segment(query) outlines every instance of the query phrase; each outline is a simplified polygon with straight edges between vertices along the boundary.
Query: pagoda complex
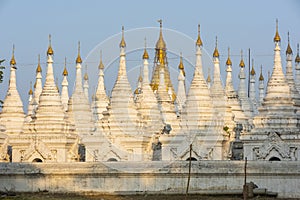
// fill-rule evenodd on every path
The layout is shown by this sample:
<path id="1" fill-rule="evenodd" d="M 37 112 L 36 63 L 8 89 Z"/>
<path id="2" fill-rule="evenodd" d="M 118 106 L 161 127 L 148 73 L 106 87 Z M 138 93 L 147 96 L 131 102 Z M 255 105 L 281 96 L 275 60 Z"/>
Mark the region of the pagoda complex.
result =
<path id="1" fill-rule="evenodd" d="M 0 162 L 52 162 L 143 161 L 202 160 L 241 160 L 247 158 L 251 160 L 300 160 L 300 68 L 299 45 L 295 59 L 289 41 L 286 51 L 286 62 L 282 63 L 280 38 L 277 21 L 274 42 L 274 61 L 273 70 L 267 82 L 262 74 L 262 69 L 256 71 L 253 64 L 250 75 L 248 94 L 244 60 L 242 52 L 240 63 L 232 63 L 229 48 L 226 63 L 220 64 L 218 44 L 218 39 L 212 52 L 213 74 L 205 80 L 203 69 L 209 67 L 202 64 L 203 43 L 200 34 L 200 24 L 198 28 L 198 34 L 195 41 L 195 59 L 193 77 L 189 88 L 186 87 L 186 78 L 183 53 L 178 64 L 178 86 L 176 92 L 170 76 L 166 42 L 163 35 L 162 21 L 160 20 L 160 28 L 154 54 L 154 63 L 150 64 L 146 41 L 144 50 L 140 60 L 142 66 L 136 88 L 131 88 L 127 74 L 126 47 L 125 33 L 123 26 L 119 46 L 119 64 L 117 77 L 110 95 L 106 93 L 105 78 L 105 66 L 100 55 L 97 87 L 90 103 L 88 95 L 89 79 L 87 74 L 82 75 L 82 61 L 80 53 L 80 42 L 78 46 L 78 54 L 75 62 L 76 74 L 74 92 L 68 95 L 68 73 L 66 63 L 62 73 L 61 92 L 57 88 L 53 71 L 53 59 L 54 51 L 51 45 L 51 35 L 47 52 L 46 78 L 43 85 L 42 69 L 39 57 L 33 88 L 29 92 L 28 110 L 26 114 L 15 82 L 18 78 L 17 64 L 13 47 L 10 69 L 9 85 L 0 115 Z M 238 90 L 234 90 L 232 72 L 239 65 L 239 79 Z M 226 65 L 226 80 L 221 80 L 220 65 Z M 293 58 L 295 62 L 295 77 L 293 70 Z M 282 70 L 285 64 L 287 73 Z"/>

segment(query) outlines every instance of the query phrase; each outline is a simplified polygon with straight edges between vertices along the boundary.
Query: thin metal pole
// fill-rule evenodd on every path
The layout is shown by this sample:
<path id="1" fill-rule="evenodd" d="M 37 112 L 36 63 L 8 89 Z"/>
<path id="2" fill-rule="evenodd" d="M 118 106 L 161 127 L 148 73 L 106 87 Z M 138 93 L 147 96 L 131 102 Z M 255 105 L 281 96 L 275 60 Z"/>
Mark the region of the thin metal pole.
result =
<path id="1" fill-rule="evenodd" d="M 247 177 L 247 170 L 246 172 L 247 168 L 247 157 L 245 157 L 244 173 L 244 179 L 243 194 L 244 200 L 247 200 L 248 198 L 248 189 L 246 185 Z"/>
<path id="2" fill-rule="evenodd" d="M 190 181 L 191 167 L 191 160 L 192 148 L 192 144 L 190 144 L 190 149 L 189 164 L 189 169 L 188 178 L 186 192 L 186 198 L 188 195 L 188 193 Z"/>
<path id="3" fill-rule="evenodd" d="M 249 55 L 248 62 L 248 97 L 250 97 L 250 47 L 248 50 L 248 57 Z"/>

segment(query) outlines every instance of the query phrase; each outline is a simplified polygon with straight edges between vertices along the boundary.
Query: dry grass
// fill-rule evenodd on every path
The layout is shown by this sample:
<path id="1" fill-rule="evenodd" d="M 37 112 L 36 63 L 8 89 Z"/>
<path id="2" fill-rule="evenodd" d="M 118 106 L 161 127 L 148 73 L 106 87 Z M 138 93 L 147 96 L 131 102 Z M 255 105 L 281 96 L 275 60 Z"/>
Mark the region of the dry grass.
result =
<path id="1" fill-rule="evenodd" d="M 191 195 L 186 198 L 186 196 L 184 195 L 158 195 L 160 194 L 154 195 L 129 195 L 125 196 L 121 195 L 101 195 L 89 196 L 69 194 L 60 194 L 40 193 L 21 193 L 23 194 L 18 194 L 15 196 L 4 196 L 0 197 L 0 199 L 7 200 L 61 200 L 59 199 L 68 200 L 186 200 L 184 199 L 191 200 L 215 200 L 213 199 L 220 200 L 241 200 L 244 199 L 240 196 L 209 196 L 195 195 Z M 255 197 L 251 199 L 260 200 L 270 200 L 274 199 L 279 200 L 278 198 L 256 197 Z"/>

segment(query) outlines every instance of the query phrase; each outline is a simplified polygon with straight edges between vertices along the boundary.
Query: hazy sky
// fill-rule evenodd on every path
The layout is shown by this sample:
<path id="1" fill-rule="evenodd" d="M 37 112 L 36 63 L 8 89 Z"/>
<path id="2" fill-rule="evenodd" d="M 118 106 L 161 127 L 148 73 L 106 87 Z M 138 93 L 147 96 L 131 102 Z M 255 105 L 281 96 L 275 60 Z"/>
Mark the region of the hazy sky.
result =
<path id="1" fill-rule="evenodd" d="M 282 62 L 285 69 L 285 52 L 287 44 L 287 32 L 290 32 L 291 46 L 296 56 L 296 45 L 300 40 L 300 2 L 296 0 L 284 1 L 275 0 L 227 1 L 222 0 L 208 1 L 163 1 L 159 0 L 145 1 L 96 1 L 92 0 L 82 1 L 76 0 L 68 1 L 54 0 L 50 1 L 32 0 L 23 1 L 11 0 L 0 0 L 0 19 L 1 23 L 0 44 L 0 59 L 6 59 L 5 66 L 9 66 L 9 61 L 11 57 L 12 45 L 15 44 L 15 55 L 17 63 L 17 80 L 18 88 L 24 104 L 27 105 L 28 93 L 30 82 L 34 80 L 38 54 L 41 54 L 41 62 L 46 63 L 46 52 L 48 45 L 48 34 L 52 34 L 52 44 L 54 51 L 54 70 L 60 85 L 62 76 L 64 57 L 67 57 L 69 74 L 70 92 L 72 92 L 75 74 L 75 61 L 77 53 L 77 42 L 81 40 L 81 54 L 84 61 L 88 55 L 97 45 L 113 35 L 120 33 L 121 25 L 125 25 L 125 30 L 147 27 L 158 27 L 157 19 L 163 19 L 164 28 L 178 31 L 194 39 L 197 35 L 197 24 L 201 23 L 201 35 L 204 45 L 204 49 L 212 55 L 215 45 L 215 37 L 218 36 L 218 47 L 220 54 L 220 62 L 222 76 L 225 77 L 225 64 L 227 56 L 227 48 L 230 47 L 233 61 L 234 75 L 237 75 L 241 48 L 245 53 L 244 61 L 248 64 L 247 52 L 250 47 L 257 74 L 259 74 L 260 65 L 263 65 L 265 78 L 267 75 L 267 71 L 272 69 L 274 44 L 273 39 L 275 32 L 275 22 L 277 17 L 279 21 L 279 32 L 282 39 L 281 45 L 282 49 Z M 111 48 L 103 49 L 103 59 L 105 65 L 113 61 L 105 59 L 105 55 L 112 54 L 118 55 L 118 42 Z M 5 71 L 5 80 L 0 86 L 0 99 L 4 99 L 8 83 L 9 67 Z M 94 67 L 87 66 L 90 77 L 96 74 L 89 68 L 96 68 L 96 63 Z M 176 42 L 169 39 L 165 36 L 167 47 Z M 114 77 L 106 77 L 106 82 L 114 83 Z M 46 65 L 43 63 L 43 77 L 45 77 Z M 95 87 L 94 82 L 90 87 L 91 94 Z M 194 56 L 189 52 L 183 52 L 183 55 Z M 136 60 L 140 59 L 140 53 L 136 53 Z M 143 41 L 144 35 L 140 35 L 139 40 Z M 99 63 L 98 58 L 91 62 Z M 182 47 L 175 50 L 183 51 Z M 155 45 L 153 41 L 149 48 Z M 131 44 L 127 40 L 127 47 Z M 129 60 L 127 66 L 131 65 Z"/>

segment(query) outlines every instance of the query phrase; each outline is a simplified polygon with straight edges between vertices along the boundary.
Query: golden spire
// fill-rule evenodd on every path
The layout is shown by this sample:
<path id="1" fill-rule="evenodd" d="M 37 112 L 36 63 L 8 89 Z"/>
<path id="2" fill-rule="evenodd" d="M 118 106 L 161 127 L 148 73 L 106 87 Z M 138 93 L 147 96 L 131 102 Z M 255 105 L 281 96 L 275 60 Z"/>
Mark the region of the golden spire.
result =
<path id="1" fill-rule="evenodd" d="M 163 38 L 162 29 L 162 21 L 161 19 L 157 21 L 160 23 L 160 31 L 159 38 L 156 44 L 156 49 L 164 49 L 166 48 L 166 44 Z"/>
<path id="2" fill-rule="evenodd" d="M 278 32 L 278 19 L 276 19 L 276 32 L 274 38 L 274 42 L 280 42 L 281 39 Z"/>
<path id="3" fill-rule="evenodd" d="M 38 73 L 42 72 L 42 69 L 40 63 L 40 53 L 38 56 L 38 65 L 36 71 L 36 73 Z"/>
<path id="4" fill-rule="evenodd" d="M 208 84 L 209 83 L 211 82 L 210 69 L 209 67 L 208 70 L 208 76 L 206 80 Z"/>
<path id="5" fill-rule="evenodd" d="M 87 65 L 85 65 L 86 71 L 84 76 L 84 80 L 88 80 L 87 67 Z"/>
<path id="6" fill-rule="evenodd" d="M 53 55 L 54 53 L 54 52 L 51 45 L 51 34 L 49 34 L 49 46 L 47 51 L 47 55 Z"/>
<path id="7" fill-rule="evenodd" d="M 16 63 L 14 55 L 15 47 L 13 43 L 12 57 L 10 61 L 10 65 L 16 65 Z"/>
<path id="8" fill-rule="evenodd" d="M 56 78 L 55 81 L 56 87 L 59 93 L 58 81 L 58 78 Z"/>
<path id="9" fill-rule="evenodd" d="M 33 93 L 32 88 L 32 82 L 30 80 L 30 89 L 28 93 L 30 95 L 34 94 Z"/>
<path id="10" fill-rule="evenodd" d="M 135 88 L 137 89 L 134 91 L 134 94 L 137 94 L 135 95 L 139 94 L 139 88 Z"/>
<path id="11" fill-rule="evenodd" d="M 159 62 L 162 66 L 166 64 L 167 63 L 166 56 L 166 45 L 163 39 L 162 30 L 162 20 L 158 20 L 158 21 L 160 24 L 160 33 L 159 38 L 156 44 L 155 62 Z"/>
<path id="12" fill-rule="evenodd" d="M 140 82 L 144 81 L 143 80 L 143 78 L 141 74 L 140 73 L 138 80 Z"/>
<path id="13" fill-rule="evenodd" d="M 144 39 L 145 41 L 145 46 L 144 50 L 143 59 L 149 59 L 149 57 L 146 47 L 146 38 Z"/>
<path id="14" fill-rule="evenodd" d="M 243 60 L 243 51 L 241 49 L 241 60 L 239 66 L 241 67 L 245 67 L 245 64 Z"/>
<path id="15" fill-rule="evenodd" d="M 183 62 L 182 59 L 182 51 L 180 54 L 180 63 L 178 67 L 179 69 L 183 70 L 184 68 Z"/>
<path id="16" fill-rule="evenodd" d="M 82 60 L 80 54 L 80 40 L 78 43 L 78 55 L 76 61 L 76 63 L 82 63 Z"/>
<path id="17" fill-rule="evenodd" d="M 286 52 L 286 54 L 292 54 L 292 50 L 290 46 L 290 42 L 289 31 L 288 34 L 288 44 Z"/>
<path id="18" fill-rule="evenodd" d="M 181 71 L 182 70 L 184 77 L 185 75 L 185 74 L 183 62 L 182 57 L 182 53 L 180 53 L 180 63 L 178 67 Z"/>
<path id="19" fill-rule="evenodd" d="M 213 57 L 219 57 L 219 54 L 217 46 L 217 35 L 216 38 L 216 44 L 215 49 L 213 55 Z"/>
<path id="20" fill-rule="evenodd" d="M 259 81 L 263 81 L 264 79 L 263 75 L 262 74 L 262 66 L 261 64 L 261 69 L 260 74 Z"/>
<path id="21" fill-rule="evenodd" d="M 85 73 L 84 78 L 84 80 L 88 80 L 88 75 L 89 74 Z"/>
<path id="22" fill-rule="evenodd" d="M 104 69 L 104 65 L 102 61 L 102 50 L 100 50 L 100 62 L 98 68 L 103 70 Z"/>
<path id="23" fill-rule="evenodd" d="M 297 55 L 295 59 L 296 64 L 297 63 L 300 63 L 299 49 L 299 42 L 297 45 Z"/>
<path id="24" fill-rule="evenodd" d="M 152 84 L 152 86 L 151 86 L 153 91 L 158 90 L 158 84 Z"/>
<path id="25" fill-rule="evenodd" d="M 252 68 L 250 74 L 253 76 L 256 74 L 254 68 L 254 59 L 252 59 Z"/>
<path id="26" fill-rule="evenodd" d="M 65 63 L 64 67 L 63 76 L 68 76 L 68 72 L 66 66 L 66 56 L 65 58 Z"/>
<path id="27" fill-rule="evenodd" d="M 124 37 L 124 26 L 122 26 L 122 38 L 120 44 L 119 43 L 120 49 L 122 46 L 122 48 L 126 47 L 126 43 Z"/>
<path id="28" fill-rule="evenodd" d="M 138 79 L 138 85 L 134 92 L 135 95 L 137 95 L 141 93 L 141 84 L 143 80 L 142 73 L 142 68 L 140 68 L 140 73 Z"/>
<path id="29" fill-rule="evenodd" d="M 138 79 L 138 84 L 137 89 L 136 89 L 138 93 L 134 93 L 136 94 L 139 94 L 141 90 L 140 90 L 142 82 L 143 82 L 143 78 L 142 73 L 143 73 L 142 66 L 140 69 L 140 73 Z"/>
<path id="30" fill-rule="evenodd" d="M 226 62 L 226 65 L 232 65 L 232 63 L 230 57 L 230 48 L 228 46 L 228 58 Z"/>
<path id="31" fill-rule="evenodd" d="M 203 45 L 202 41 L 200 37 L 200 24 L 198 24 L 198 37 L 196 43 L 197 46 L 202 46 Z"/>

